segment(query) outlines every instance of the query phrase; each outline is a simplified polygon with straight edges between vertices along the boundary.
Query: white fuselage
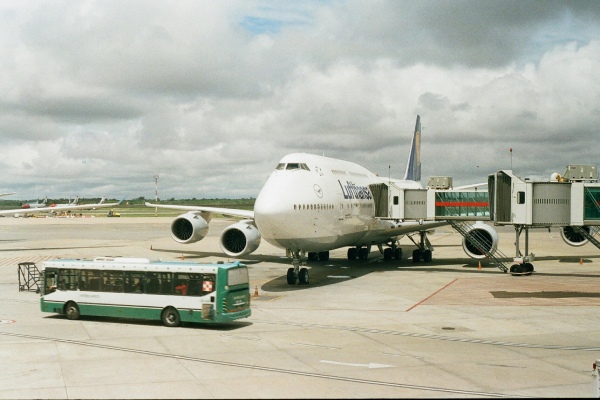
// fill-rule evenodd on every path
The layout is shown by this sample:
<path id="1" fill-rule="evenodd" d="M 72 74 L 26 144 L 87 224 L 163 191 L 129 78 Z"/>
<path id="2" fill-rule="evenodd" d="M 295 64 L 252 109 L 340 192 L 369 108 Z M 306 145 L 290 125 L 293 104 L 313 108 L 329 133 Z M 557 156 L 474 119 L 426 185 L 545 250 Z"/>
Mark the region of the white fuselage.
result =
<path id="1" fill-rule="evenodd" d="M 257 197 L 254 209 L 255 221 L 264 239 L 273 245 L 291 250 L 326 251 L 346 246 L 363 246 L 382 243 L 397 236 L 403 227 L 414 232 L 416 223 L 401 223 L 375 217 L 375 205 L 369 185 L 391 182 L 389 178 L 382 178 L 355 163 L 309 154 L 298 153 L 285 156 L 268 179 Z M 422 188 L 421 182 L 391 180 L 397 187 L 417 189 Z"/>

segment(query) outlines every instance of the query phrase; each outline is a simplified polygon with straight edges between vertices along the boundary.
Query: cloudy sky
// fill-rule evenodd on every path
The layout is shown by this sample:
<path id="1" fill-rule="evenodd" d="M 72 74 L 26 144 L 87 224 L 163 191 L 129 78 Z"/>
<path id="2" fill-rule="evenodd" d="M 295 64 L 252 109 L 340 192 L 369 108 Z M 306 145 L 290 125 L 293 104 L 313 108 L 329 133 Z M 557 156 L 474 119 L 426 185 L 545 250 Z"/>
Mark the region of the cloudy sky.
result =
<path id="1" fill-rule="evenodd" d="M 308 152 L 355 161 L 376 173 L 401 178 L 417 113 L 422 116 L 423 183 L 431 176 L 453 176 L 455 185 L 486 181 L 489 173 L 512 168 L 518 176 L 547 180 L 552 172 L 564 173 L 568 164 L 598 164 L 600 153 L 600 11 L 599 1 L 335 1 L 254 1 L 0 0 L 0 192 L 18 192 L 10 199 L 73 197 L 154 198 L 154 175 L 159 175 L 158 195 L 162 198 L 255 197 L 278 161 L 290 152 Z"/>

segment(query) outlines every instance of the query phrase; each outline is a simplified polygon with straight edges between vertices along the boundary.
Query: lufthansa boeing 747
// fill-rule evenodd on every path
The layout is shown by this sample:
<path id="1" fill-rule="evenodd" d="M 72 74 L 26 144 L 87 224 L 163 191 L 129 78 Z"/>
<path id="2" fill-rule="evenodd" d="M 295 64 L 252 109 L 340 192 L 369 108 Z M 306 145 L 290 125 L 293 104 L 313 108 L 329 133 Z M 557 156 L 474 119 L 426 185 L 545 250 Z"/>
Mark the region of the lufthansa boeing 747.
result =
<path id="1" fill-rule="evenodd" d="M 211 207 L 166 205 L 146 203 L 146 206 L 188 211 L 178 217 L 171 223 L 171 235 L 175 241 L 185 244 L 197 242 L 206 236 L 211 219 L 216 213 L 243 219 L 229 226 L 221 233 L 220 244 L 224 253 L 231 257 L 239 257 L 252 253 L 258 248 L 262 237 L 271 244 L 286 250 L 286 254 L 291 258 L 293 267 L 288 269 L 287 280 L 289 284 L 309 284 L 309 271 L 304 266 L 304 259 L 326 261 L 329 257 L 329 251 L 348 246 L 347 259 L 367 259 L 372 246 L 377 246 L 385 259 L 402 259 L 399 239 L 408 234 L 420 234 L 420 242 L 412 255 L 414 260 L 431 261 L 431 246 L 426 236 L 427 231 L 448 223 L 444 221 L 404 221 L 385 217 L 388 213 L 387 188 L 391 185 L 401 189 L 422 189 L 420 151 L 421 131 L 420 116 L 417 116 L 415 129 L 404 179 L 383 178 L 352 162 L 310 154 L 300 153 L 290 154 L 283 157 L 262 188 L 255 202 L 253 211 Z M 483 255 L 470 253 L 471 257 L 479 257 Z"/>

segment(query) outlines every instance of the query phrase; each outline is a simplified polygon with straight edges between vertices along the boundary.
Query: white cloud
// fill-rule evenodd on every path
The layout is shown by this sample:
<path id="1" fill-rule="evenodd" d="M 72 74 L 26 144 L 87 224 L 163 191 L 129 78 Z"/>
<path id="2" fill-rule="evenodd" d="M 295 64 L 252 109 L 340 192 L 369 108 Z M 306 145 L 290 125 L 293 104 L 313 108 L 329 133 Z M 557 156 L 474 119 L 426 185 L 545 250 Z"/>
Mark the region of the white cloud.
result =
<path id="1" fill-rule="evenodd" d="M 567 164 L 597 163 L 600 153 L 591 143 L 598 137 L 600 88 L 597 73 L 600 68 L 600 6 L 595 2 L 448 2 L 360 1 L 284 3 L 262 2 L 135 1 L 25 2 L 0 4 L 0 134 L 3 144 L 1 191 L 17 191 L 17 198 L 81 196 L 154 197 L 154 174 L 159 173 L 161 197 L 254 197 L 278 160 L 289 152 L 311 152 L 356 161 L 377 173 L 402 175 L 416 113 L 423 121 L 423 175 L 452 175 L 456 184 L 479 182 L 500 168 L 510 168 L 510 147 L 516 174 L 546 177 L 552 172 L 563 172 Z"/>

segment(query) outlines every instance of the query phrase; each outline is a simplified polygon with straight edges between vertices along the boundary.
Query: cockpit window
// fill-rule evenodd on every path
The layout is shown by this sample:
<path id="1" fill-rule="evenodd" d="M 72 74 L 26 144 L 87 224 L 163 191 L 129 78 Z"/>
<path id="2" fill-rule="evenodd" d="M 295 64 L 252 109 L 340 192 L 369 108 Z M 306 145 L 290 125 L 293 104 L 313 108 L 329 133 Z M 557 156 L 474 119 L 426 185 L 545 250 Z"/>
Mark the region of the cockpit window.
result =
<path id="1" fill-rule="evenodd" d="M 286 163 L 288 164 L 283 163 L 279 163 L 276 168 L 276 170 L 296 170 L 301 169 L 303 170 L 310 171 L 309 167 L 304 163 Z"/>

